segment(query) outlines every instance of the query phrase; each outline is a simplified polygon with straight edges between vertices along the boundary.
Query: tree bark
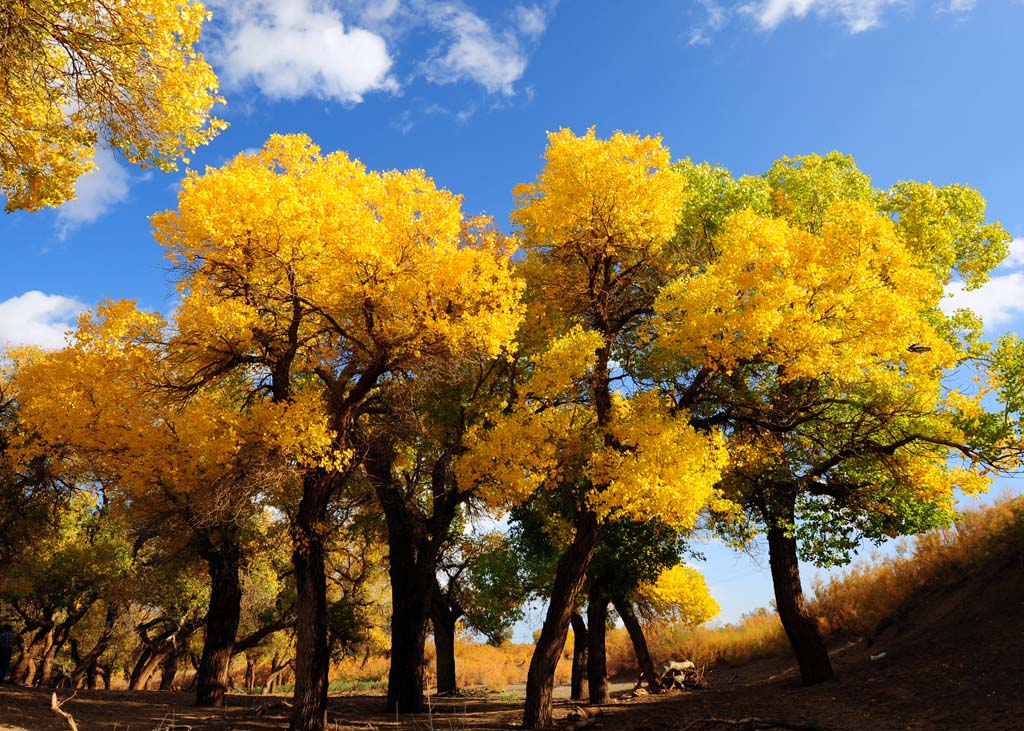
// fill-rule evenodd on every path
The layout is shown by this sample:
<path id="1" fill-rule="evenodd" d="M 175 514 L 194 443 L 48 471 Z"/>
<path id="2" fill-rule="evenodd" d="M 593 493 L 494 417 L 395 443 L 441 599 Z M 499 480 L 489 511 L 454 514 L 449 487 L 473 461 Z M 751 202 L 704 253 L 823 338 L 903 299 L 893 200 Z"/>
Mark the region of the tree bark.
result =
<path id="1" fill-rule="evenodd" d="M 303 494 L 298 511 L 292 523 L 293 561 L 297 595 L 295 683 L 290 731 L 324 731 L 327 723 L 327 700 L 329 659 L 324 538 L 322 534 L 326 520 L 331 476 L 320 469 L 309 471 L 304 477 Z"/>
<path id="2" fill-rule="evenodd" d="M 450 602 L 445 599 L 435 579 L 434 591 L 431 609 L 431 622 L 434 634 L 436 657 L 437 693 L 454 693 L 457 689 L 455 657 L 455 633 L 457 620 L 462 615 L 461 608 L 453 608 Z"/>
<path id="3" fill-rule="evenodd" d="M 202 655 L 197 673 L 196 706 L 223 707 L 228 687 L 230 664 L 240 619 L 242 593 L 240 579 L 241 551 L 231 530 L 226 528 L 226 536 L 218 547 L 211 546 L 201 553 L 207 562 L 211 583 L 211 589 Z"/>
<path id="4" fill-rule="evenodd" d="M 562 651 L 576 598 L 586 578 L 586 573 L 599 541 L 600 530 L 596 515 L 588 511 L 581 516 L 572 543 L 559 560 L 546 617 L 532 657 L 528 672 L 523 727 L 533 729 L 545 729 L 553 726 L 552 711 L 552 694 L 555 670 Z"/>
<path id="5" fill-rule="evenodd" d="M 631 641 L 641 674 L 646 678 L 648 689 L 651 693 L 660 693 L 662 688 L 643 630 L 630 599 L 614 593 L 612 599 L 614 607 L 622 619 Z"/>
<path id="6" fill-rule="evenodd" d="M 797 544 L 795 536 L 787 534 L 787 528 L 769 524 L 768 537 L 770 566 L 773 580 L 776 604 L 782 624 L 796 656 L 803 684 L 812 685 L 835 679 L 825 643 L 816 618 L 808 610 L 803 594 L 799 572 Z M 792 500 L 783 509 L 785 522 L 791 525 L 794 512 Z"/>
<path id="7" fill-rule="evenodd" d="M 579 611 L 573 611 L 570 620 L 574 635 L 570 700 L 583 700 L 583 686 L 586 675 L 587 651 L 587 627 L 582 615 Z"/>
<path id="8" fill-rule="evenodd" d="M 604 705 L 610 701 L 607 678 L 606 643 L 608 608 L 608 595 L 600 579 L 593 579 L 588 596 L 587 616 L 588 632 L 588 652 L 587 667 L 589 698 L 589 705 Z"/>

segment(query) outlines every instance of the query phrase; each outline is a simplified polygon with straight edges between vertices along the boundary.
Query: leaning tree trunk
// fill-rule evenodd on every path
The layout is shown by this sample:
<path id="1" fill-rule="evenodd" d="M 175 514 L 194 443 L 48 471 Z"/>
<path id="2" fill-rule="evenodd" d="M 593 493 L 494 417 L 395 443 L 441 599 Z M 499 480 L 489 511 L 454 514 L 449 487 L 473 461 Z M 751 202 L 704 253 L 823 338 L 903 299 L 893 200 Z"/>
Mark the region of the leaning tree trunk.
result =
<path id="1" fill-rule="evenodd" d="M 462 614 L 461 609 L 447 601 L 435 579 L 431 609 L 431 622 L 434 634 L 436 657 L 437 693 L 455 693 L 457 689 L 455 657 L 455 633 L 457 620 Z"/>
<path id="2" fill-rule="evenodd" d="M 555 670 L 563 648 L 577 596 L 585 581 L 586 573 L 599 541 L 600 531 L 596 515 L 588 510 L 581 517 L 572 543 L 559 560 L 551 597 L 543 626 L 534 651 L 528 671 L 523 726 L 530 729 L 545 729 L 552 727 L 552 696 Z"/>
<path id="3" fill-rule="evenodd" d="M 320 469 L 308 472 L 304 479 L 303 494 L 292 528 L 293 551 L 292 556 L 297 594 L 295 682 L 290 731 L 324 731 L 327 724 L 327 702 L 329 659 L 326 586 L 325 555 L 323 531 L 327 516 L 331 476 Z"/>
<path id="4" fill-rule="evenodd" d="M 147 650 L 136 664 L 132 672 L 128 690 L 135 691 L 146 690 L 149 682 L 155 672 L 166 660 L 173 651 L 169 644 L 159 650 Z"/>
<path id="5" fill-rule="evenodd" d="M 631 640 L 636 658 L 642 675 L 646 678 L 649 691 L 654 694 L 662 691 L 662 687 L 655 669 L 655 664 L 651 655 L 643 630 L 630 599 L 617 594 L 612 594 L 613 605 L 621 618 Z"/>
<path id="6" fill-rule="evenodd" d="M 94 674 L 100 658 L 113 641 L 115 624 L 120 614 L 120 605 L 115 602 L 108 602 L 103 629 L 97 641 L 91 650 L 77 661 L 71 676 L 71 688 L 77 688 L 85 679 L 91 689 L 95 686 Z"/>
<path id="7" fill-rule="evenodd" d="M 835 679 L 825 643 L 816 618 L 809 612 L 803 594 L 799 572 L 797 541 L 790 528 L 770 525 L 768 532 L 769 557 L 777 609 L 783 626 L 793 648 L 799 666 L 803 685 L 812 685 Z M 791 526 L 794 513 L 793 503 L 791 498 L 789 504 L 784 507 L 783 521 Z"/>
<path id="8" fill-rule="evenodd" d="M 240 619 L 242 592 L 240 579 L 241 551 L 231 530 L 226 528 L 224 542 L 216 547 L 211 547 L 203 552 L 203 558 L 207 561 L 211 584 L 211 590 L 202 655 L 197 673 L 196 706 L 223 707 L 228 687 L 230 664 Z"/>
<path id="9" fill-rule="evenodd" d="M 589 698 L 589 705 L 604 705 L 610 701 L 607 677 L 606 642 L 608 609 L 608 595 L 601 580 L 597 578 L 592 581 L 588 597 L 587 615 L 588 633 L 588 650 L 587 667 Z"/>
<path id="10" fill-rule="evenodd" d="M 571 685 L 570 700 L 583 700 L 583 685 L 586 674 L 587 652 L 587 628 L 582 615 L 579 611 L 573 611 L 570 620 L 574 636 L 571 678 Z"/>

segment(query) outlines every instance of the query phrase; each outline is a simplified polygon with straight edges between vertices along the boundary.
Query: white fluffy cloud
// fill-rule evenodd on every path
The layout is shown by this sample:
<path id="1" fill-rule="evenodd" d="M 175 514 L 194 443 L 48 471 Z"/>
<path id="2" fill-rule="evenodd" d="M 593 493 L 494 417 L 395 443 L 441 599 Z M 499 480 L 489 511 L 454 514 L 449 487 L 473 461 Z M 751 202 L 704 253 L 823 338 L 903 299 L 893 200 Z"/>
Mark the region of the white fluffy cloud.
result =
<path id="1" fill-rule="evenodd" d="M 0 348 L 21 345 L 35 345 L 50 349 L 62 347 L 65 342 L 64 333 L 74 327 L 74 320 L 87 306 L 75 299 L 59 295 L 46 294 L 39 291 L 29 291 L 23 294 L 0 302 Z"/>
<path id="2" fill-rule="evenodd" d="M 950 312 L 962 308 L 969 308 L 981 317 L 986 327 L 999 329 L 1018 318 L 1024 317 L 1024 238 L 1017 238 L 1010 244 L 1010 254 L 985 285 L 975 290 L 966 291 L 961 283 L 953 283 L 947 287 L 947 297 L 943 302 L 943 311 Z"/>
<path id="3" fill-rule="evenodd" d="M 522 46 L 517 30 L 532 38 L 539 36 L 545 26 L 543 12 L 536 8 L 517 7 L 516 26 L 497 31 L 485 20 L 460 2 L 427 3 L 426 8 L 429 25 L 448 37 L 422 66 L 427 79 L 435 83 L 445 84 L 469 80 L 480 84 L 490 93 L 514 94 L 514 83 L 521 78 L 527 66 L 527 56 Z"/>
<path id="4" fill-rule="evenodd" d="M 773 29 L 789 18 L 802 18 L 812 13 L 822 17 L 831 17 L 840 19 L 849 30 L 854 33 L 866 31 L 881 24 L 882 15 L 888 8 L 908 5 L 906 0 L 761 0 L 746 6 L 747 11 L 752 14 L 762 29 Z"/>
<path id="5" fill-rule="evenodd" d="M 57 209 L 58 222 L 62 237 L 82 224 L 91 223 L 109 211 L 129 195 L 131 178 L 127 168 L 120 163 L 112 151 L 107 148 L 98 148 L 95 157 L 97 168 L 80 178 L 76 185 L 77 198 L 64 204 Z"/>
<path id="6" fill-rule="evenodd" d="M 275 99 L 296 99 L 306 95 L 351 104 L 360 103 L 367 92 L 397 90 L 398 86 L 391 74 L 393 62 L 387 43 L 381 35 L 362 28 L 345 25 L 341 13 L 326 0 L 217 0 L 212 4 L 222 19 L 220 44 L 214 54 L 221 73 L 229 87 L 239 87 L 251 83 L 268 97 Z M 379 15 L 389 9 L 381 5 L 373 8 Z"/>

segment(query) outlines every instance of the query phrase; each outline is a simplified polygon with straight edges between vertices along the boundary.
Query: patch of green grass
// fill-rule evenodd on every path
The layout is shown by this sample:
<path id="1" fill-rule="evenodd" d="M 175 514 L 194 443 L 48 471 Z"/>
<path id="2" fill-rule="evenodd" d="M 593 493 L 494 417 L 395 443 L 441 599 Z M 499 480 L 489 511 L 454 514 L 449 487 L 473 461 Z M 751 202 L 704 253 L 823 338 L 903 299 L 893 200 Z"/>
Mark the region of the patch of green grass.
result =
<path id="1" fill-rule="evenodd" d="M 333 681 L 329 686 L 329 692 L 354 692 L 373 690 L 378 689 L 382 687 L 381 681 L 376 678 L 349 678 Z"/>

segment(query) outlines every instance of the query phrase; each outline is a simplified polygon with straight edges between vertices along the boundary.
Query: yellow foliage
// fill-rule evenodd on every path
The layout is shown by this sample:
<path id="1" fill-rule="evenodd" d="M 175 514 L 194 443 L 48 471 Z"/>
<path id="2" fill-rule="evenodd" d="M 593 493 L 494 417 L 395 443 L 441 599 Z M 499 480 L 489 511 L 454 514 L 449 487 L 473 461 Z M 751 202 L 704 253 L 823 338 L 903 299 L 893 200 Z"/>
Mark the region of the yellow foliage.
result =
<path id="1" fill-rule="evenodd" d="M 796 228 L 784 221 L 744 211 L 731 215 L 716 243 L 722 254 L 703 271 L 680 278 L 664 288 L 656 306 L 661 317 L 660 344 L 666 348 L 728 375 L 742 364 L 764 362 L 780 364 L 780 381 L 827 376 L 856 381 L 866 372 L 906 359 L 907 349 L 913 345 L 926 357 L 913 359 L 920 370 L 953 366 L 954 352 L 921 317 L 921 312 L 936 305 L 942 295 L 941 281 L 919 266 L 897 235 L 893 223 L 867 202 L 837 203 L 828 210 L 820 235 Z"/>
<path id="2" fill-rule="evenodd" d="M 642 584 L 638 589 L 639 598 L 650 610 L 661 618 L 685 624 L 697 625 L 711 620 L 719 613 L 720 607 L 710 593 L 702 574 L 690 566 L 679 564 L 663 571 L 654 584 Z"/>
<path id="3" fill-rule="evenodd" d="M 273 135 L 260 152 L 239 155 L 223 167 L 189 175 L 181 187 L 178 209 L 153 216 L 154 234 L 186 276 L 179 285 L 186 295 L 177 314 L 179 348 L 188 353 L 188 368 L 198 373 L 248 363 L 272 369 L 286 363 L 295 390 L 315 390 L 319 380 L 347 390 L 365 374 L 368 384 L 387 373 L 427 369 L 449 357 L 496 356 L 511 343 L 521 318 L 520 284 L 509 271 L 510 249 L 487 219 L 464 219 L 460 197 L 439 188 L 421 171 L 372 173 L 342 152 L 324 155 L 305 135 Z M 343 443 L 339 424 L 316 421 L 308 437 L 315 443 L 331 431 Z M 349 458 L 342 443 L 329 459 L 335 468 Z M 295 417 L 311 416 L 308 409 L 298 408 Z M 308 454 L 321 454 L 321 447 L 312 446 Z"/>
<path id="4" fill-rule="evenodd" d="M 37 210 L 73 199 L 76 180 L 94 167 L 92 160 L 100 138 L 135 163 L 152 163 L 162 169 L 174 169 L 176 159 L 210 140 L 226 124 L 209 116 L 213 105 L 224 100 L 217 96 L 218 79 L 195 46 L 208 13 L 202 3 L 191 0 L 139 0 L 111 3 L 98 0 L 26 0 L 4 4 L 4 39 L 0 47 L 0 126 L 5 131 L 0 144 L 0 190 L 7 197 L 6 209 Z"/>

